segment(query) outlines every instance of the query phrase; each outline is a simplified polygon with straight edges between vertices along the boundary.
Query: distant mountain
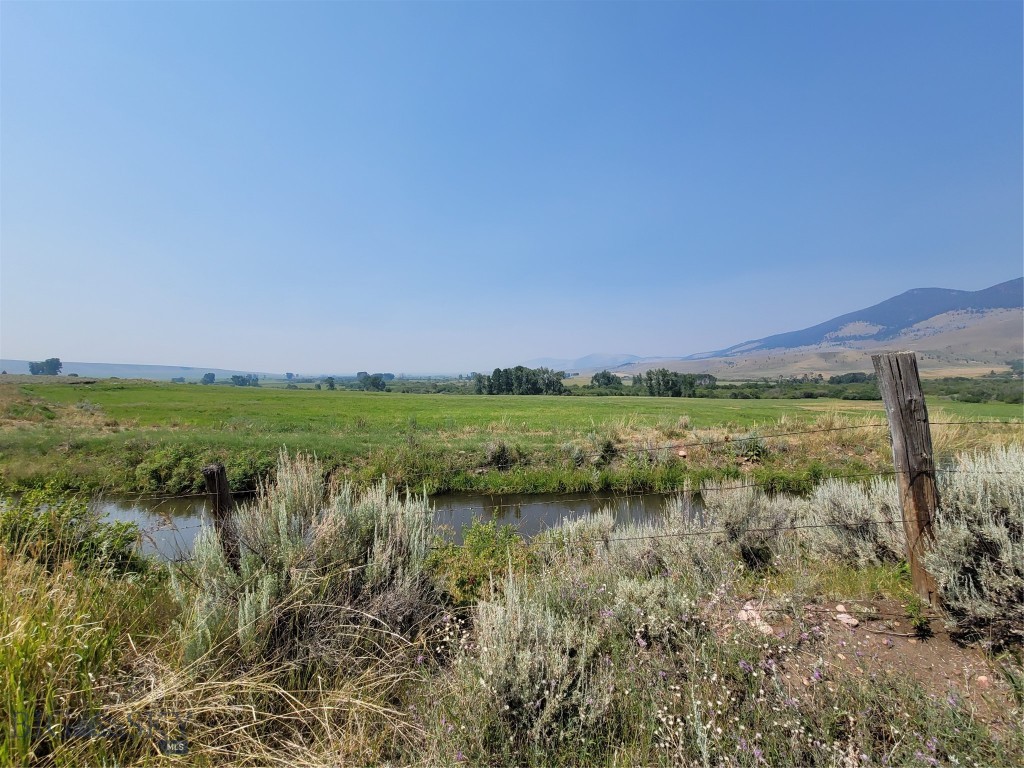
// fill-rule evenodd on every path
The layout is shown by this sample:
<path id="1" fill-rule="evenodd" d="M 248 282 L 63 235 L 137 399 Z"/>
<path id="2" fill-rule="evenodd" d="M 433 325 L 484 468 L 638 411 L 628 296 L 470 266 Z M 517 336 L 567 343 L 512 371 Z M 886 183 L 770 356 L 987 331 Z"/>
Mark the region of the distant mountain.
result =
<path id="1" fill-rule="evenodd" d="M 524 365 L 532 368 L 545 367 L 555 370 L 563 370 L 567 372 L 577 372 L 581 370 L 594 371 L 613 368 L 640 362 L 645 359 L 635 355 L 621 354 L 596 353 L 573 359 L 539 358 L 525 362 Z"/>
<path id="2" fill-rule="evenodd" d="M 753 340 L 717 351 L 674 358 L 649 358 L 616 371 L 627 375 L 658 366 L 686 373 L 711 373 L 724 379 L 742 379 L 809 374 L 831 374 L 872 370 L 871 354 L 886 350 L 914 350 L 925 375 L 978 375 L 1005 368 L 1009 361 L 1024 358 L 1024 277 L 977 291 L 967 291 L 931 288 L 914 289 L 880 303 L 804 329 Z"/>
<path id="3" fill-rule="evenodd" d="M 867 308 L 848 313 L 808 328 L 779 334 L 735 345 L 726 349 L 682 358 L 690 360 L 712 357 L 733 357 L 768 350 L 786 350 L 823 344 L 861 348 L 856 342 L 883 342 L 895 339 L 923 322 L 947 313 L 980 313 L 988 310 L 1024 308 L 1024 278 L 1018 278 L 978 291 L 968 291 L 934 288 L 914 289 Z"/>
<path id="4" fill-rule="evenodd" d="M 111 377 L 170 381 L 173 378 L 184 378 L 188 381 L 199 381 L 205 373 L 212 372 L 218 379 L 229 378 L 233 375 L 255 373 L 261 377 L 276 378 L 283 378 L 282 374 L 261 372 L 182 366 L 123 364 L 63 361 L 62 375 L 77 374 L 82 377 L 107 378 Z M 0 369 L 10 374 L 29 374 L 29 361 L 8 359 L 0 359 Z"/>

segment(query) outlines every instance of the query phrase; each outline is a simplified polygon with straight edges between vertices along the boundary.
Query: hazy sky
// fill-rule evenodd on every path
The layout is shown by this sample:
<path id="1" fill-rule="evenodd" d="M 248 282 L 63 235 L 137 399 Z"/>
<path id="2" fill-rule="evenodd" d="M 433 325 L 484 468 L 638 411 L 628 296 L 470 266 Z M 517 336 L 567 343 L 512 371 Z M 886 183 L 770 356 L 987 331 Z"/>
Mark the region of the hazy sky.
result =
<path id="1" fill-rule="evenodd" d="M 33 3 L 4 0 L 0 10 L 0 357 L 176 364 L 272 371 L 461 371 L 601 351 L 652 355 L 693 353 L 806 326 L 918 286 L 978 289 L 1022 275 L 1022 6 L 1021 2 L 863 3 Z"/>

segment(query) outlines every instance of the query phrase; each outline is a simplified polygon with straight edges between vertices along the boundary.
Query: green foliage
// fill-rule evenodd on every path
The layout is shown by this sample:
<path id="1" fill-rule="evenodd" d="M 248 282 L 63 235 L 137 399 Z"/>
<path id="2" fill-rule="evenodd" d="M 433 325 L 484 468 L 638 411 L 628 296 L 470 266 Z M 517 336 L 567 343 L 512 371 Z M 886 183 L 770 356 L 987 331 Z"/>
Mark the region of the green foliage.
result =
<path id="1" fill-rule="evenodd" d="M 990 376 L 977 378 L 954 377 L 938 379 L 928 379 L 922 382 L 922 387 L 926 395 L 939 396 L 962 402 L 976 403 L 991 402 L 1000 402 L 1012 404 L 1024 404 L 1024 381 L 1021 377 L 1005 375 L 999 376 Z"/>
<path id="2" fill-rule="evenodd" d="M 516 447 L 510 447 L 505 441 L 499 440 L 486 444 L 484 451 L 484 462 L 485 466 L 490 466 L 500 471 L 507 471 L 522 459 L 521 451 Z"/>
<path id="3" fill-rule="evenodd" d="M 98 730 L 101 712 L 125 686 L 123 679 L 123 657 L 133 655 L 133 647 L 143 646 L 145 636 L 161 633 L 160 620 L 166 620 L 163 585 L 160 579 L 115 573 L 67 560 L 57 570 L 48 570 L 28 557 L 0 551 L 0 669 L 5 671 L 0 677 L 0 766 L 51 766 L 66 768 L 88 765 L 132 765 L 131 752 L 146 751 L 139 738 L 84 738 L 74 735 L 88 728 L 90 718 Z"/>
<path id="4" fill-rule="evenodd" d="M 735 456 L 749 461 L 758 462 L 762 461 L 768 457 L 770 453 L 770 449 L 768 443 L 759 435 L 755 431 L 750 434 L 738 437 L 729 443 L 730 452 Z"/>
<path id="5" fill-rule="evenodd" d="M 511 525 L 499 526 L 493 521 L 485 522 L 477 519 L 462 530 L 463 542 L 461 546 L 449 541 L 435 548 L 428 557 L 427 565 L 435 574 L 435 578 L 454 605 L 466 606 L 490 594 L 495 585 L 500 586 L 509 572 L 522 573 L 530 567 L 533 561 L 533 556 L 526 543 Z"/>
<path id="6" fill-rule="evenodd" d="M 603 388 L 616 389 L 622 389 L 624 385 L 621 378 L 606 370 L 603 370 L 593 375 L 588 386 L 593 389 Z"/>
<path id="7" fill-rule="evenodd" d="M 554 371 L 545 367 L 532 369 L 521 366 L 506 369 L 495 368 L 491 375 L 476 374 L 474 378 L 474 394 L 502 395 L 506 394 L 521 395 L 562 395 L 566 390 L 562 382 L 565 377 L 565 371 Z"/>
<path id="8" fill-rule="evenodd" d="M 804 374 L 800 376 L 769 378 L 735 384 L 722 385 L 707 395 L 713 397 L 726 397 L 732 399 L 807 399 L 834 398 L 846 400 L 881 400 L 874 374 L 858 373 L 850 373 L 830 377 L 827 382 L 821 375 Z"/>
<path id="9" fill-rule="evenodd" d="M 29 369 L 31 375 L 49 375 L 54 376 L 59 375 L 62 369 L 62 361 L 58 358 L 50 358 L 43 361 L 29 362 Z"/>
<path id="10" fill-rule="evenodd" d="M 854 372 L 830 377 L 828 383 L 832 385 L 857 384 L 872 382 L 876 381 L 875 375 L 861 372 Z"/>
<path id="11" fill-rule="evenodd" d="M 209 385 L 214 383 L 216 378 L 215 373 L 209 372 L 204 374 L 200 382 L 205 385 Z"/>
<path id="12" fill-rule="evenodd" d="M 258 375 L 252 374 L 247 374 L 245 375 L 231 375 L 231 381 L 234 386 L 245 387 L 256 387 L 260 386 Z"/>
<path id="13" fill-rule="evenodd" d="M 9 554 L 29 557 L 48 569 L 57 568 L 68 559 L 80 569 L 109 570 L 120 572 L 145 570 L 146 563 L 137 550 L 139 531 L 135 524 L 124 522 L 104 522 L 98 511 L 81 498 L 64 494 L 52 486 L 27 491 L 18 498 L 0 497 L 0 544 Z"/>
<path id="14" fill-rule="evenodd" d="M 926 614 L 926 610 L 930 607 L 916 594 L 913 594 L 908 600 L 906 607 L 906 615 L 911 627 L 918 637 L 926 638 L 932 635 L 932 631 L 930 625 L 930 620 Z"/>
<path id="15" fill-rule="evenodd" d="M 638 374 L 633 379 L 633 389 L 653 397 L 696 397 L 698 393 L 698 386 L 704 390 L 714 390 L 717 385 L 717 378 L 709 374 L 685 374 L 672 372 L 664 368 L 649 370 L 646 375 Z"/>

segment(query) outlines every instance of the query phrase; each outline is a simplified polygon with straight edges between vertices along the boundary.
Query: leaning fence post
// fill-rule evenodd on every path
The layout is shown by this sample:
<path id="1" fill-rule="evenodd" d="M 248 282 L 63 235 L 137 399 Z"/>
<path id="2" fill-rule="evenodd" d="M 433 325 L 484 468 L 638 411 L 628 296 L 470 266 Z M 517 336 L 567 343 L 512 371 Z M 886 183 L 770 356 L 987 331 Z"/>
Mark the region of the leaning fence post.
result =
<path id="1" fill-rule="evenodd" d="M 907 542 L 907 554 L 914 590 L 931 606 L 938 607 L 938 590 L 936 581 L 926 570 L 923 562 L 924 554 L 934 544 L 933 516 L 938 506 L 938 494 L 935 479 L 935 468 L 928 416 L 914 352 L 898 352 L 871 355 L 890 428 L 894 464 L 901 501 L 903 524 Z"/>
<path id="2" fill-rule="evenodd" d="M 233 504 L 224 464 L 214 463 L 203 467 L 202 471 L 212 507 L 212 517 L 217 535 L 230 566 L 237 571 L 239 567 L 240 554 L 237 538 L 232 528 L 229 515 L 232 510 Z"/>

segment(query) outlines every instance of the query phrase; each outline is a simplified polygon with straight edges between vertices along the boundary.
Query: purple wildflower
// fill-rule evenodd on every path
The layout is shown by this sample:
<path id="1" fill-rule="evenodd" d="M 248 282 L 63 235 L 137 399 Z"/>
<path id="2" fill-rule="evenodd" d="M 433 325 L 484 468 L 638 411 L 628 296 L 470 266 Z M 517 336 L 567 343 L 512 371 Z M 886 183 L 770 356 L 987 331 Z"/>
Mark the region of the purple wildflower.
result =
<path id="1" fill-rule="evenodd" d="M 739 666 L 741 670 L 748 674 L 753 672 L 753 667 L 750 663 L 745 660 L 739 660 Z"/>

